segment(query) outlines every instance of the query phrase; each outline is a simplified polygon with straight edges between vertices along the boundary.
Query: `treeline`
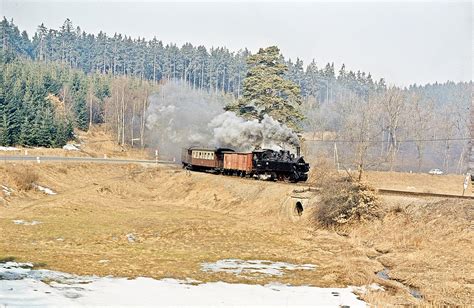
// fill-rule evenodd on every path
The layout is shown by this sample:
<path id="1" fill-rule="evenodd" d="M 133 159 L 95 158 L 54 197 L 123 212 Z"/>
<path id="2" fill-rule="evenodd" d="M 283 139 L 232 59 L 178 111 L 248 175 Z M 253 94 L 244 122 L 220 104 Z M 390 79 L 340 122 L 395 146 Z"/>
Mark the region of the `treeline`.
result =
<path id="1" fill-rule="evenodd" d="M 25 31 L 21 32 L 13 22 L 4 18 L 0 23 L 0 47 L 4 54 L 2 62 L 2 103 L 0 109 L 1 144 L 17 144 L 59 146 L 71 135 L 72 127 L 83 129 L 94 123 L 101 123 L 116 136 L 118 143 L 145 146 L 145 124 L 147 97 L 162 83 L 172 80 L 209 93 L 227 93 L 235 98 L 242 98 L 244 81 L 249 69 L 248 60 L 252 53 L 245 49 L 234 53 L 222 47 L 208 49 L 202 46 L 166 44 L 155 38 L 148 40 L 116 34 L 111 36 L 101 32 L 97 35 L 86 33 L 67 19 L 59 29 L 49 29 L 41 24 L 31 39 Z M 404 168 L 416 170 L 442 166 L 445 170 L 463 171 L 468 157 L 469 111 L 471 102 L 472 82 L 450 82 L 411 86 L 404 88 L 386 86 L 384 79 L 375 81 L 369 73 L 348 70 L 345 66 L 336 68 L 330 63 L 319 67 L 314 60 L 306 66 L 299 58 L 294 61 L 280 57 L 280 62 L 285 65 L 284 77 L 296 83 L 300 88 L 305 119 L 303 125 L 316 136 L 324 131 L 332 134 L 330 139 L 339 140 L 338 153 L 341 159 L 354 166 L 361 164 L 394 170 Z M 325 143 L 315 140 L 311 146 L 313 154 L 326 147 Z M 64 103 L 64 117 L 56 105 L 55 98 Z M 8 59 L 13 54 L 22 59 Z M 334 152 L 332 142 L 327 152 Z"/>
<path id="2" fill-rule="evenodd" d="M 0 99 L 0 145 L 18 145 L 55 147 L 64 145 L 67 141 L 73 137 L 73 121 L 77 122 L 78 127 L 83 126 L 83 121 L 87 121 L 86 116 L 82 110 L 85 106 L 85 101 L 81 100 L 82 90 L 78 73 L 71 75 L 69 70 L 61 68 L 57 65 L 44 66 L 16 59 L 14 56 L 0 52 Z M 66 106 L 56 98 L 62 87 L 64 77 L 69 79 L 71 91 L 70 95 L 74 97 L 76 102 L 72 108 L 74 116 L 67 112 Z"/>
<path id="3" fill-rule="evenodd" d="M 74 127 L 85 131 L 93 124 L 103 124 L 105 128 L 116 136 L 118 144 L 132 143 L 136 139 L 136 144 L 144 147 L 145 111 L 148 105 L 147 98 L 150 93 L 157 89 L 152 84 L 135 78 L 127 77 L 114 78 L 110 75 L 96 74 L 86 74 L 80 70 L 74 69 L 60 62 L 44 63 L 21 58 L 13 54 L 0 51 L 0 145 L 5 146 L 17 145 L 32 146 L 59 147 L 74 138 Z"/>
<path id="4" fill-rule="evenodd" d="M 165 44 L 156 38 L 148 40 L 115 33 L 112 37 L 101 31 L 96 35 L 84 32 L 67 19 L 59 29 L 48 29 L 41 23 L 31 39 L 25 31 L 21 32 L 15 24 L 4 17 L 0 25 L 0 36 L 2 48 L 35 60 L 47 62 L 58 61 L 88 73 L 100 73 L 115 76 L 123 75 L 158 82 L 164 80 L 181 80 L 195 89 L 231 93 L 238 97 L 242 96 L 242 84 L 247 72 L 246 60 L 251 55 L 247 48 L 233 53 L 224 47 L 208 48 L 201 46 L 194 46 L 189 42 L 180 47 L 174 44 Z M 295 61 L 282 59 L 288 67 L 286 77 L 299 85 L 303 98 L 314 97 L 322 102 L 334 100 L 338 88 L 345 87 L 366 96 L 369 90 L 385 86 L 384 80 L 374 81 L 370 73 L 347 71 L 344 65 L 337 70 L 331 62 L 319 68 L 314 60 L 306 67 L 300 58 Z"/>
<path id="5" fill-rule="evenodd" d="M 465 172 L 469 158 L 470 117 L 472 82 L 466 83 L 447 82 L 443 84 L 412 86 L 406 89 L 390 87 L 383 91 L 370 92 L 368 99 L 350 91 L 341 91 L 332 103 L 306 102 L 304 106 L 306 118 L 306 130 L 310 132 L 307 136 L 308 153 L 314 156 L 318 153 L 334 158 L 335 162 L 341 168 L 362 169 L 427 171 L 431 168 L 441 168 L 446 172 Z"/>

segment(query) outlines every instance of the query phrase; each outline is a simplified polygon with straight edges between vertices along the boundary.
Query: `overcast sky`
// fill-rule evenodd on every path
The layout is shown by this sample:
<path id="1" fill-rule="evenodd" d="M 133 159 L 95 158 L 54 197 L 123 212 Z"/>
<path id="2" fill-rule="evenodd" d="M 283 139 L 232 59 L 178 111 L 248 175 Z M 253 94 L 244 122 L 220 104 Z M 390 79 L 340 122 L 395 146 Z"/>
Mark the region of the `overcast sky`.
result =
<path id="1" fill-rule="evenodd" d="M 69 18 L 87 32 L 96 33 L 101 30 L 112 36 L 115 32 L 138 37 L 151 38 L 155 36 L 166 44 L 172 42 L 181 45 L 185 42 L 208 47 L 225 46 L 233 52 L 246 47 L 255 53 L 261 46 L 278 45 L 285 57 L 295 59 L 299 57 L 307 64 L 314 58 L 320 67 L 332 61 L 338 70 L 343 62 L 348 69 L 371 72 L 375 79 L 384 77 L 389 84 L 406 85 L 414 83 L 443 82 L 447 80 L 466 81 L 473 79 L 473 64 L 472 5 L 470 1 L 458 2 L 453 1 L 411 2 L 406 1 L 390 2 L 363 2 L 359 1 L 341 2 L 232 2 L 228 1 L 214 2 L 178 2 L 170 3 L 155 1 L 138 2 L 86 1 L 24 1 L 0 0 L 0 14 L 14 20 L 21 30 L 26 30 L 31 35 L 42 21 L 49 28 L 59 28 L 65 19 Z"/>

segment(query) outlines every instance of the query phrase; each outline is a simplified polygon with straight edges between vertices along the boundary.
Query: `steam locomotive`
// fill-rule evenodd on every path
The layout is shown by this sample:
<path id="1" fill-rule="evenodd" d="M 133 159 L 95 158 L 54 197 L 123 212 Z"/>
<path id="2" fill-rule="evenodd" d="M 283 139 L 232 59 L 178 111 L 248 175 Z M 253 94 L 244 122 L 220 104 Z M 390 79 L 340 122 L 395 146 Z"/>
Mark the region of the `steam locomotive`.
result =
<path id="1" fill-rule="evenodd" d="M 251 177 L 266 180 L 276 180 L 293 182 L 306 181 L 308 177 L 309 168 L 309 164 L 304 161 L 303 157 L 299 155 L 299 147 L 296 156 L 288 151 L 281 150 L 277 151 L 267 149 L 250 152 L 236 152 L 232 149 L 224 148 L 210 149 L 194 147 L 183 149 L 181 160 L 184 168 L 191 170 L 205 171 L 227 175 L 234 175 L 244 177 Z"/>

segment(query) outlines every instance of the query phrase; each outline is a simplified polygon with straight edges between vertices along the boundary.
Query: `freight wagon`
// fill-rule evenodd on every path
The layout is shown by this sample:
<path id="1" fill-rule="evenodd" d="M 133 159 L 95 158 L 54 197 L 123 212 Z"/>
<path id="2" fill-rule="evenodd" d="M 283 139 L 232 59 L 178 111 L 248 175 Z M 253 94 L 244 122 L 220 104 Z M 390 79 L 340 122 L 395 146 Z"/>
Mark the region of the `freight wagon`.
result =
<path id="1" fill-rule="evenodd" d="M 229 152 L 224 152 L 224 156 L 223 173 L 229 175 L 234 175 L 245 176 L 251 173 L 253 169 L 252 159 L 253 157 L 253 153 Z"/>

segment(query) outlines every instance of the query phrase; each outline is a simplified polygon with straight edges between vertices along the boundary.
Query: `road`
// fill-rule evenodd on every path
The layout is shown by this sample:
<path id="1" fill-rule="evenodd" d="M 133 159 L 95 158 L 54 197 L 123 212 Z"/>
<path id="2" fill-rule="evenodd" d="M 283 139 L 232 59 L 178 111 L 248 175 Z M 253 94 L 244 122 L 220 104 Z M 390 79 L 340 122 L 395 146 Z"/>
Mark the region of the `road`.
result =
<path id="1" fill-rule="evenodd" d="M 108 158 L 75 157 L 46 156 L 27 156 L 15 155 L 13 156 L 0 156 L 0 161 L 7 162 L 19 162 L 23 161 L 44 162 L 82 162 L 105 163 L 137 163 L 160 164 L 179 164 L 173 161 L 159 160 L 152 160 L 130 159 Z"/>

